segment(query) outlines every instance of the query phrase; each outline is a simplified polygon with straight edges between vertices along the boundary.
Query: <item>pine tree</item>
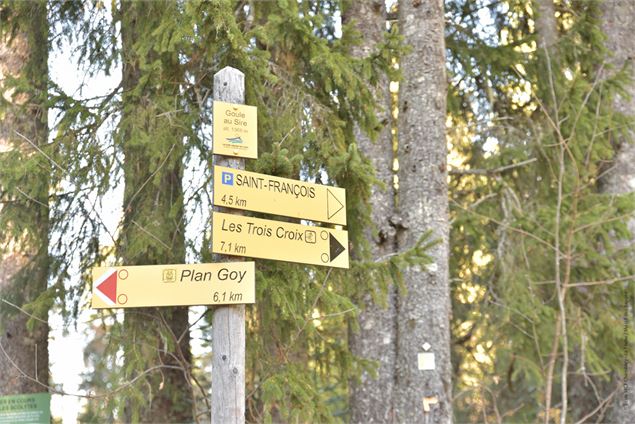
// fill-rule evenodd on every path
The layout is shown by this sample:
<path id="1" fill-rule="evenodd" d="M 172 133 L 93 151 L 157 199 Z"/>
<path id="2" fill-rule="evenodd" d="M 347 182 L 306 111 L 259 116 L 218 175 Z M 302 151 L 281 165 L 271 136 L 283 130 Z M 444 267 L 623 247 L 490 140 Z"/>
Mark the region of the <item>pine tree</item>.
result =
<path id="1" fill-rule="evenodd" d="M 428 253 L 432 261 L 428 266 L 410 265 L 401 270 L 406 291 L 398 298 L 397 313 L 397 356 L 394 398 L 396 420 L 400 422 L 415 422 L 425 415 L 428 422 L 443 423 L 452 421 L 452 385 L 450 357 L 450 295 L 448 269 L 448 224 L 447 154 L 445 132 L 446 106 L 446 86 L 444 40 L 444 10 L 442 1 L 417 2 L 401 1 L 399 5 L 399 27 L 406 45 L 412 46 L 412 51 L 401 58 L 400 65 L 403 76 L 399 91 L 399 127 L 398 131 L 399 183 L 398 207 L 401 227 L 397 234 L 399 250 L 413 248 L 427 231 L 432 231 L 432 237 L 439 241 Z M 417 355 L 429 350 L 435 355 L 435 366 L 430 371 L 418 368 Z"/>
<path id="2" fill-rule="evenodd" d="M 635 6 L 632 2 L 615 0 L 602 3 L 602 28 L 606 34 L 606 43 L 609 54 L 608 61 L 613 67 L 610 72 L 626 71 L 630 78 L 624 93 L 614 99 L 614 107 L 617 112 L 635 118 L 635 75 L 633 64 L 635 57 L 635 43 L 632 32 L 635 15 Z M 613 138 L 612 142 L 617 153 L 600 182 L 602 191 L 611 195 L 623 195 L 635 192 L 635 144 L 633 144 L 635 132 L 631 129 L 624 134 L 618 129 L 612 131 Z M 613 422 L 626 423 L 635 421 L 635 396 L 633 390 L 635 386 L 635 374 L 634 369 L 628 356 L 623 359 L 627 365 L 621 372 L 626 374 L 615 381 L 620 389 L 616 394 L 610 417 Z M 627 281 L 623 286 L 625 308 L 624 313 L 625 324 L 632 329 L 633 323 L 633 281 Z M 635 264 L 635 255 L 633 251 L 635 244 L 635 217 L 629 217 L 627 223 L 631 238 L 618 242 L 618 249 L 627 251 L 630 258 Z M 632 342 L 628 338 L 624 342 L 625 356 L 632 350 Z"/>
<path id="3" fill-rule="evenodd" d="M 375 276 L 373 280 L 374 288 L 362 292 L 358 303 L 362 309 L 359 314 L 359 329 L 355 328 L 351 331 L 350 342 L 351 351 L 355 356 L 376 362 L 376 375 L 364 370 L 359 383 L 352 382 L 350 402 L 351 422 L 390 422 L 393 418 L 393 391 L 396 355 L 396 312 L 397 294 L 396 285 L 382 288 L 382 277 Z M 370 246 L 372 260 L 380 260 L 395 254 L 395 230 L 391 222 L 395 213 L 392 164 L 393 160 L 391 111 L 392 105 L 388 75 L 384 75 L 375 90 L 381 109 L 377 117 L 382 127 L 375 141 L 357 126 L 354 132 L 360 151 L 372 162 L 378 184 L 374 185 L 368 202 L 372 209 L 371 218 L 376 227 L 366 229 L 366 237 Z M 383 1 L 352 2 L 342 15 L 343 23 L 361 35 L 360 44 L 352 46 L 352 56 L 362 59 L 370 59 L 377 54 L 386 33 L 386 10 Z"/>
<path id="4" fill-rule="evenodd" d="M 180 12 L 177 4 L 172 2 L 122 2 L 120 11 L 122 34 L 123 76 L 122 116 L 119 128 L 118 139 L 124 154 L 124 222 L 120 236 L 118 253 L 126 265 L 183 263 L 185 259 L 185 247 L 183 211 L 182 171 L 184 132 L 180 118 L 180 87 L 184 79 L 177 52 L 170 44 L 156 43 L 156 37 L 162 36 L 168 40 L 174 36 L 172 24 L 166 22 L 178 19 Z M 124 328 L 129 341 L 124 348 L 125 362 L 130 378 L 145 370 L 154 369 L 129 399 L 126 408 L 126 420 L 148 422 L 184 422 L 193 420 L 190 374 L 191 362 L 188 309 L 183 307 L 169 308 L 150 308 L 126 310 Z"/>
<path id="5" fill-rule="evenodd" d="M 633 203 L 629 196 L 608 197 L 596 187 L 613 155 L 612 135 L 622 134 L 629 122 L 613 108 L 613 99 L 626 81 L 622 72 L 607 76 L 603 71 L 606 58 L 598 2 L 553 2 L 555 22 L 535 21 L 552 15 L 536 16 L 537 9 L 526 2 L 507 1 L 489 8 L 499 31 L 477 34 L 462 46 L 453 39 L 453 56 L 482 58 L 486 53 L 493 59 L 453 69 L 464 79 L 454 87 L 463 97 L 464 119 L 477 130 L 467 130 L 465 137 L 473 140 L 463 161 L 466 169 L 452 171 L 454 204 L 455 254 L 459 257 L 456 269 L 456 304 L 464 322 L 456 322 L 457 344 L 465 348 L 456 389 L 469 391 L 457 405 L 472 405 L 465 408 L 457 407 L 460 418 L 476 422 L 500 418 L 524 421 L 605 421 L 612 390 L 606 391 L 607 376 L 621 368 L 623 359 L 623 295 L 620 285 L 632 272 L 632 259 L 614 243 L 629 236 L 624 219 L 632 213 Z M 512 74 L 495 67 L 510 59 Z M 477 8 L 465 6 L 473 17 Z M 453 33 L 459 40 L 466 32 Z"/>
<path id="6" fill-rule="evenodd" d="M 44 151 L 48 142 L 47 92 L 48 76 L 48 31 L 46 1 L 4 2 L 0 7 L 0 297 L 0 394 L 47 392 L 49 383 L 48 356 L 48 303 L 35 303 L 47 288 L 49 259 L 48 254 L 49 203 L 48 198 L 50 165 Z"/>

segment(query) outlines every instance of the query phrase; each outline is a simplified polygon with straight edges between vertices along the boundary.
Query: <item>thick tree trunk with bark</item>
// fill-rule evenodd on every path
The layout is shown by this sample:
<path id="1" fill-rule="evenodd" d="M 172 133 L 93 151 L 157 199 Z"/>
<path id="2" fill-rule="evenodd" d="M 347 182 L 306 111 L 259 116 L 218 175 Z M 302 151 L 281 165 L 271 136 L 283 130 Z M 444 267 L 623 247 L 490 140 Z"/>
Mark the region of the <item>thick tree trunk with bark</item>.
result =
<path id="1" fill-rule="evenodd" d="M 447 423 L 452 421 L 452 396 L 450 350 L 450 330 L 451 308 L 448 269 L 448 219 L 447 153 L 445 133 L 446 91 L 444 29 L 444 6 L 442 0 L 400 0 L 399 5 L 399 27 L 412 51 L 400 59 L 403 76 L 399 93 L 399 211 L 404 229 L 398 233 L 399 251 L 412 248 L 426 231 L 433 230 L 433 238 L 441 241 L 427 252 L 433 262 L 426 266 L 410 266 L 402 270 L 407 292 L 400 296 L 397 308 L 397 364 L 394 403 L 397 422 Z M 435 362 L 427 366 L 419 367 L 418 358 L 420 353 L 434 353 Z"/>
<path id="2" fill-rule="evenodd" d="M 606 43 L 609 51 L 612 55 L 609 60 L 617 70 L 625 66 L 630 67 L 631 78 L 635 78 L 633 68 L 635 57 L 635 40 L 633 36 L 635 17 L 635 2 L 628 0 L 608 0 L 603 3 L 604 14 L 602 21 L 603 29 L 607 36 Z M 610 170 L 603 180 L 601 185 L 604 192 L 617 195 L 635 192 L 635 145 L 633 141 L 635 134 L 631 133 L 630 140 L 616 140 L 617 148 L 617 154 Z M 632 362 L 629 368 L 625 386 L 627 390 L 622 387 L 613 403 L 613 408 L 611 420 L 617 423 L 635 423 L 635 375 Z M 614 106 L 617 111 L 631 117 L 635 117 L 635 82 L 631 82 L 627 89 L 630 98 L 620 96 L 615 101 Z M 635 245 L 635 238 L 629 242 L 622 242 L 618 244 L 618 248 L 627 249 L 633 249 Z M 632 235 L 635 235 L 635 217 L 628 220 L 628 226 Z M 633 321 L 633 304 L 629 308 L 629 324 L 632 329 Z M 629 282 L 626 288 L 632 295 L 633 291 L 633 283 Z M 630 354 L 634 350 L 631 343 Z M 621 382 L 617 383 L 622 386 Z"/>
<path id="3" fill-rule="evenodd" d="M 387 291 L 385 304 L 375 304 L 371 293 L 362 294 L 359 300 L 361 311 L 358 318 L 359 330 L 352 330 L 350 336 L 351 351 L 358 357 L 377 362 L 377 378 L 366 372 L 362 374 L 360 383 L 352 383 L 350 400 L 351 410 L 351 423 L 390 422 L 395 420 L 392 407 L 396 350 L 395 342 L 396 328 L 396 287 L 390 286 Z M 368 229 L 367 236 L 373 259 L 384 257 L 395 252 L 395 230 L 391 223 L 394 212 L 394 198 L 392 166 L 393 158 L 390 114 L 391 102 L 388 77 L 381 79 L 377 92 L 378 105 L 384 109 L 379 113 L 378 120 L 384 125 L 376 141 L 372 140 L 356 126 L 354 133 L 360 150 L 373 164 L 376 176 L 386 187 L 373 186 L 370 200 L 372 221 L 376 226 L 375 231 Z M 353 48 L 352 55 L 358 58 L 369 57 L 383 39 L 386 28 L 386 9 L 383 1 L 369 1 L 352 2 L 343 15 L 343 23 L 354 22 L 355 27 L 362 35 L 362 44 Z"/>
<path id="4" fill-rule="evenodd" d="M 46 1 L 0 4 L 0 13 L 3 17 L 0 41 L 0 91 L 7 104 L 0 113 L 0 155 L 29 167 L 31 171 L 21 174 L 16 182 L 16 173 L 0 164 L 0 214 L 11 215 L 8 226 L 21 226 L 20 239 L 7 243 L 6 237 L 11 232 L 9 228 L 0 228 L 0 324 L 0 395 L 45 392 L 49 383 L 48 338 L 47 316 L 38 316 L 31 331 L 27 326 L 30 317 L 16 308 L 33 301 L 47 289 L 48 267 L 48 195 L 49 165 L 46 158 L 38 153 L 36 147 L 47 143 L 48 132 L 47 109 L 43 106 L 46 99 L 48 70 L 48 30 Z M 10 94 L 8 79 L 24 77 L 30 84 L 26 92 Z M 12 24 L 16 24 L 16 31 L 12 34 L 7 33 Z M 16 185 L 7 186 L 9 179 Z"/>
<path id="5" fill-rule="evenodd" d="M 152 35 L 164 15 L 177 13 L 176 4 L 171 2 L 123 2 L 121 6 L 123 61 L 123 112 L 120 127 L 120 140 L 125 155 L 124 170 L 125 183 L 124 200 L 124 223 L 120 239 L 119 251 L 125 265 L 141 265 L 183 263 L 185 259 L 182 176 L 183 142 L 183 131 L 178 121 L 178 96 L 183 77 L 176 53 L 157 53 L 154 49 L 156 35 Z M 126 333 L 133 344 L 125 349 L 126 363 L 147 368 L 161 366 L 157 371 L 151 373 L 142 388 L 148 388 L 148 405 L 136 411 L 136 405 L 129 404 L 125 413 L 127 421 L 158 422 L 192 422 L 192 391 L 189 379 L 191 362 L 188 308 L 184 307 L 126 309 L 125 318 Z M 152 62 L 158 63 L 158 67 L 143 67 Z M 138 85 L 147 77 L 144 87 Z M 145 369 L 135 369 L 135 373 L 141 373 Z"/>

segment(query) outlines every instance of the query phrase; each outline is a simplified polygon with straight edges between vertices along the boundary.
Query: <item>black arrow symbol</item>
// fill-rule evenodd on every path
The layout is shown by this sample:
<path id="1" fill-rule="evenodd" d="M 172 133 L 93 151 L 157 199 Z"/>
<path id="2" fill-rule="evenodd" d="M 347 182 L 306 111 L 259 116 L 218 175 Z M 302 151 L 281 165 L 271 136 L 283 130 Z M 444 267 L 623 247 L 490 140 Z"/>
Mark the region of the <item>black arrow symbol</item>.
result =
<path id="1" fill-rule="evenodd" d="M 329 234 L 329 242 L 330 256 L 330 260 L 331 262 L 338 256 L 343 252 L 345 251 L 345 247 L 330 233 Z"/>

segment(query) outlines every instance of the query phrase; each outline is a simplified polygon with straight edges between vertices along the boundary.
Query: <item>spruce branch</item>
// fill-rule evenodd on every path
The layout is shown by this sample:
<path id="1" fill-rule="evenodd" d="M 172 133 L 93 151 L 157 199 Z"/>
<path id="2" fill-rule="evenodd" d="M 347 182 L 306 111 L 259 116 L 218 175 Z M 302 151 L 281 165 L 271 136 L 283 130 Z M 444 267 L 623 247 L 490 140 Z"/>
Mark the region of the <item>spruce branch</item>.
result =
<path id="1" fill-rule="evenodd" d="M 523 166 L 527 165 L 536 161 L 537 161 L 537 158 L 531 158 L 521 162 L 513 164 L 506 165 L 493 169 L 463 169 L 453 168 L 448 171 L 450 175 L 477 175 L 490 176 L 500 174 L 506 171 Z"/>

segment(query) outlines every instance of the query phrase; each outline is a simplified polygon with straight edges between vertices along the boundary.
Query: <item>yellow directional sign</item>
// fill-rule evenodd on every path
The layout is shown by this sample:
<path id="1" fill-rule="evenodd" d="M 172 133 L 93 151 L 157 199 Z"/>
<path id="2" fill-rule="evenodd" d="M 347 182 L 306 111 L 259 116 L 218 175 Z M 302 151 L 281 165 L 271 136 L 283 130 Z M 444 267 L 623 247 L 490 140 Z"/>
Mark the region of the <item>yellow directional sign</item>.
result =
<path id="1" fill-rule="evenodd" d="M 106 267 L 92 268 L 93 283 L 92 308 L 108 308 L 202 305 L 255 303 L 255 262 L 228 262 L 224 263 L 194 264 L 190 265 L 163 265 Z"/>
<path id="2" fill-rule="evenodd" d="M 214 101 L 213 104 L 213 154 L 247 158 L 257 158 L 257 107 L 251 106 Z"/>
<path id="3" fill-rule="evenodd" d="M 295 224 L 230 214 L 214 212 L 213 216 L 212 249 L 214 253 L 286 261 L 342 268 L 349 268 L 348 245 L 348 235 L 347 231 Z"/>
<path id="4" fill-rule="evenodd" d="M 318 221 L 342 225 L 346 225 L 345 190 L 340 188 L 304 182 L 296 180 L 271 176 L 227 167 L 214 166 L 214 201 L 215 205 Z"/>

